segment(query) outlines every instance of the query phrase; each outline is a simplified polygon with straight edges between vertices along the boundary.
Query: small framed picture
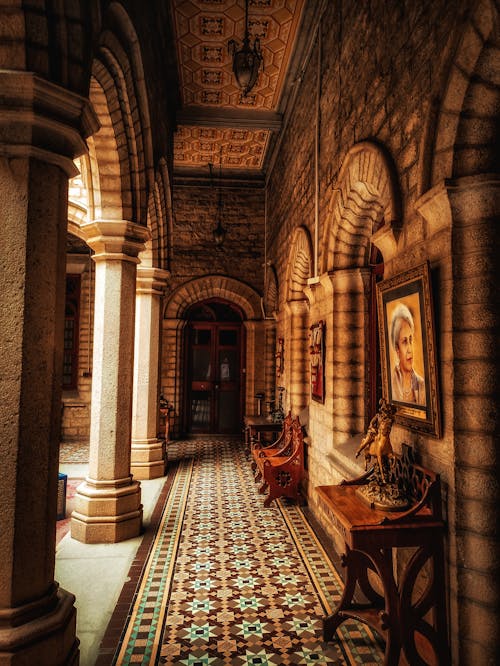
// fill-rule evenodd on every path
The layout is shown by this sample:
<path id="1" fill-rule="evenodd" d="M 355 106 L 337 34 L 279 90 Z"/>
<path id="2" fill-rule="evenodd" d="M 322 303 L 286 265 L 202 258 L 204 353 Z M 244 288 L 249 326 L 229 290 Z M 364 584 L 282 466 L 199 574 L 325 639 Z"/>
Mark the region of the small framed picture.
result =
<path id="1" fill-rule="evenodd" d="M 276 351 L 275 356 L 275 360 L 276 376 L 280 378 L 284 371 L 284 338 L 278 338 Z"/>
<path id="2" fill-rule="evenodd" d="M 439 402 L 435 335 L 430 280 L 429 264 L 426 263 L 377 284 L 377 298 L 381 356 L 381 371 L 384 397 L 397 407 L 396 421 L 404 426 L 435 437 L 441 437 L 441 424 Z"/>
<path id="3" fill-rule="evenodd" d="M 324 373 L 325 335 L 325 321 L 320 321 L 310 326 L 310 343 L 309 347 L 310 357 L 310 370 L 311 392 L 311 398 L 316 401 L 324 403 L 325 397 L 325 377 Z"/>

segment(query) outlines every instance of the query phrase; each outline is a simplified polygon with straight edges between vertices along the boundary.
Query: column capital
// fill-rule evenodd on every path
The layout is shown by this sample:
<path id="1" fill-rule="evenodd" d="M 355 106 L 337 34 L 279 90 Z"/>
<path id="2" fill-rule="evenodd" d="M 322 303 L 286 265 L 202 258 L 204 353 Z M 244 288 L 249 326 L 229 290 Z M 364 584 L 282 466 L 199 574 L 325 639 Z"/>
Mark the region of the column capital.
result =
<path id="1" fill-rule="evenodd" d="M 383 256 L 385 262 L 388 262 L 396 256 L 398 248 L 398 239 L 400 235 L 399 229 L 401 225 L 394 222 L 385 224 L 372 234 L 371 238 L 371 242 L 379 249 Z M 399 233 L 394 233 L 396 228 Z"/>
<path id="2" fill-rule="evenodd" d="M 371 272 L 369 267 L 353 267 L 355 268 L 338 269 L 330 274 L 333 286 L 334 292 L 345 293 L 353 292 L 358 293 L 366 289 L 369 282 Z"/>
<path id="3" fill-rule="evenodd" d="M 263 320 L 265 330 L 276 330 L 277 326 L 277 321 L 275 317 L 271 317 L 273 318 L 267 318 Z"/>
<path id="4" fill-rule="evenodd" d="M 259 322 L 258 320 L 244 320 L 243 323 L 244 326 L 247 331 L 254 331 L 257 329 Z"/>
<path id="5" fill-rule="evenodd" d="M 415 208 L 424 219 L 427 224 L 427 236 L 431 237 L 440 230 L 452 227 L 457 212 L 462 211 L 466 216 L 473 210 L 475 216 L 480 215 L 486 217 L 498 215 L 499 197 L 491 196 L 484 196 L 484 192 L 489 193 L 500 186 L 500 175 L 489 173 L 471 176 L 466 176 L 456 179 L 449 179 L 443 180 L 427 191 L 415 202 Z"/>
<path id="6" fill-rule="evenodd" d="M 485 218 L 497 216 L 500 208 L 500 198 L 497 193 L 500 185 L 500 174 L 496 173 L 485 173 L 472 176 L 466 176 L 444 182 L 450 203 L 454 222 L 457 216 L 462 217 L 478 217 Z"/>
<path id="7" fill-rule="evenodd" d="M 303 299 L 291 300 L 286 302 L 285 306 L 285 310 L 290 313 L 296 315 L 306 314 L 309 310 L 309 302 L 306 297 Z"/>
<path id="8" fill-rule="evenodd" d="M 8 70 L 0 70 L 0 154 L 10 157 L 31 157 L 59 166 L 71 177 L 78 173 L 72 159 L 87 151 L 85 138 L 96 132 L 100 126 L 97 117 L 89 100 L 55 84 L 31 72 Z"/>
<path id="9" fill-rule="evenodd" d="M 96 252 L 93 256 L 94 261 L 113 260 L 120 260 L 139 264 L 138 254 L 144 250 L 145 244 L 150 238 L 150 232 L 148 228 L 126 220 L 95 220 L 81 225 L 81 230 L 87 243 Z"/>
<path id="10" fill-rule="evenodd" d="M 142 294 L 163 295 L 164 292 L 167 285 L 167 282 L 171 275 L 169 271 L 154 267 L 138 265 L 137 269 L 136 288 L 136 294 Z"/>
<path id="11" fill-rule="evenodd" d="M 335 271 L 327 271 L 317 277 L 308 280 L 308 286 L 304 288 L 304 292 L 311 306 L 318 302 L 320 302 L 323 298 L 332 296 L 333 290 L 333 276 L 335 275 Z"/>

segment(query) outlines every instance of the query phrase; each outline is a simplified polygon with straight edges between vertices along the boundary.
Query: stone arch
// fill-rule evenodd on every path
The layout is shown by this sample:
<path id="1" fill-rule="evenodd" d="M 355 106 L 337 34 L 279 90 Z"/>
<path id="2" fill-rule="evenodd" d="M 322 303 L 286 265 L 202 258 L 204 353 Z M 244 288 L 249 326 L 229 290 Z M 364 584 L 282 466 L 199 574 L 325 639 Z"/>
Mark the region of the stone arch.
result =
<path id="1" fill-rule="evenodd" d="M 387 153 L 377 144 L 365 141 L 353 146 L 346 156 L 341 167 L 328 212 L 328 218 L 323 237 L 322 272 L 334 269 L 360 267 L 368 264 L 371 238 L 374 232 L 384 226 L 384 236 L 390 242 L 394 250 L 400 225 L 401 208 L 399 190 L 396 184 L 395 169 Z"/>
<path id="2" fill-rule="evenodd" d="M 162 376 L 161 385 L 163 393 L 173 405 L 173 414 L 172 427 L 175 434 L 179 434 L 183 400 L 183 389 L 185 346 L 184 330 L 187 323 L 186 316 L 190 307 L 198 302 L 213 298 L 219 298 L 238 306 L 243 314 L 247 337 L 246 346 L 247 350 L 245 395 L 248 401 L 254 397 L 256 364 L 261 362 L 260 350 L 257 350 L 256 329 L 262 322 L 261 304 L 260 295 L 250 286 L 236 279 L 221 275 L 208 275 L 188 281 L 178 286 L 169 296 L 165 305 L 162 329 Z"/>
<path id="3" fill-rule="evenodd" d="M 479 663 L 497 662 L 500 651 L 500 638 L 495 628 L 500 621 L 500 583 L 496 579 L 485 596 L 482 585 L 485 580 L 491 580 L 492 564 L 499 550 L 500 537 L 498 528 L 480 518 L 500 503 L 498 440 L 499 421 L 498 398 L 500 391 L 497 348 L 500 331 L 497 264 L 500 247 L 497 230 L 500 215 L 499 178 L 498 172 L 500 89 L 498 77 L 498 55 L 500 44 L 498 4 L 488 0 L 481 0 L 476 5 L 465 27 L 452 62 L 436 124 L 436 132 L 430 139 L 432 157 L 430 179 L 433 189 L 426 196 L 447 203 L 438 210 L 441 217 L 447 212 L 446 223 L 451 230 L 449 267 L 442 261 L 452 280 L 449 314 L 444 330 L 453 332 L 451 366 L 446 372 L 453 380 L 443 387 L 450 417 L 445 419 L 445 429 L 453 443 L 453 485 L 456 491 L 450 517 L 450 575 L 456 582 L 460 604 L 454 596 L 451 601 L 453 662 L 475 660 Z M 478 637 L 477 626 L 485 627 Z"/>
<path id="4" fill-rule="evenodd" d="M 264 310 L 266 317 L 275 316 L 279 307 L 279 292 L 278 279 L 275 267 L 271 265 L 267 267 L 264 289 Z"/>
<path id="5" fill-rule="evenodd" d="M 88 94 L 92 53 L 92 48 L 99 30 L 100 9 L 98 0 L 72 3 L 50 0 L 41 0 L 36 3 L 20 2 L 9 5 L 19 5 L 24 16 L 24 20 L 9 21 L 9 40 L 16 44 L 25 44 L 25 50 L 17 48 L 10 50 L 14 58 L 10 63 L 3 60 L 2 67 L 6 69 L 25 70 L 36 74 L 84 97 Z M 7 48 L 2 51 L 2 58 L 9 54 Z"/>
<path id="6" fill-rule="evenodd" d="M 91 83 L 90 96 L 101 122 L 101 129 L 95 136 L 96 153 L 100 164 L 106 164 L 106 179 L 101 174 L 103 198 L 105 192 L 109 194 L 109 202 L 105 204 L 104 219 L 124 219 L 143 225 L 147 225 L 148 205 L 148 192 L 154 182 L 151 129 L 147 94 L 139 42 L 133 25 L 122 5 L 111 1 L 106 17 L 107 28 L 101 35 L 93 68 L 93 79 Z M 111 199 L 115 204 L 109 206 Z"/>
<path id="7" fill-rule="evenodd" d="M 306 227 L 300 226 L 295 231 L 292 242 L 288 261 L 286 282 L 287 288 L 286 299 L 288 302 L 296 300 L 303 300 L 305 297 L 303 289 L 307 286 L 307 281 L 312 275 L 312 244 L 310 234 Z"/>
<path id="8" fill-rule="evenodd" d="M 390 157 L 382 147 L 372 142 L 364 141 L 353 146 L 346 155 L 341 167 L 330 205 L 323 239 L 322 274 L 330 272 L 333 295 L 333 310 L 328 347 L 332 355 L 331 371 L 327 364 L 334 388 L 332 399 L 332 427 L 334 443 L 339 445 L 364 430 L 369 414 L 369 348 L 370 317 L 369 306 L 370 274 L 369 266 L 372 244 L 376 244 L 386 261 L 395 255 L 401 223 L 401 203 L 395 168 Z"/>
<path id="9" fill-rule="evenodd" d="M 148 226 L 151 232 L 151 241 L 147 242 L 150 249 L 152 264 L 157 267 L 170 270 L 172 247 L 172 233 L 173 217 L 171 197 L 170 181 L 167 166 L 165 161 L 162 157 L 159 162 L 157 171 L 153 186 L 149 193 L 148 218 Z"/>
<path id="10" fill-rule="evenodd" d="M 497 171 L 496 162 L 499 150 L 498 113 L 500 105 L 500 90 L 495 75 L 495 64 L 498 60 L 500 41 L 498 23 L 498 11 L 492 0 L 480 0 L 465 28 L 450 69 L 434 133 L 430 138 L 434 145 L 430 179 L 431 187 L 444 179 Z"/>
<path id="11" fill-rule="evenodd" d="M 164 319 L 183 319 L 185 313 L 189 307 L 199 301 L 215 297 L 221 298 L 240 306 L 247 320 L 257 320 L 261 318 L 260 296 L 252 287 L 238 280 L 222 275 L 211 275 L 191 280 L 179 286 L 169 297 L 165 307 L 164 314 Z"/>
<path id="12" fill-rule="evenodd" d="M 96 218 L 96 210 L 100 210 L 100 194 L 97 162 L 95 158 L 94 142 L 92 137 L 87 138 L 88 152 L 73 161 L 78 169 L 79 173 L 69 180 L 68 199 L 68 220 L 73 223 L 81 225 Z"/>
<path id="13" fill-rule="evenodd" d="M 292 240 L 287 268 L 286 287 L 285 355 L 284 372 L 284 382 L 287 393 L 285 397 L 285 405 L 295 413 L 299 413 L 307 406 L 309 399 L 306 350 L 309 327 L 309 302 L 304 291 L 312 274 L 313 258 L 311 238 L 309 232 L 303 225 L 295 230 Z"/>

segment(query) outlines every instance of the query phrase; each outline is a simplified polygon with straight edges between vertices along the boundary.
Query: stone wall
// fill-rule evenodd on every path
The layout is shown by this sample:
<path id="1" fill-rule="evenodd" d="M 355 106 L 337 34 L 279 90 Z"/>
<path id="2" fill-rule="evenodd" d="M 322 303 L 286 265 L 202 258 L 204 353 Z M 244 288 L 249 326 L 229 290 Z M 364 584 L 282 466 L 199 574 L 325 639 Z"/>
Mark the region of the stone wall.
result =
<path id="1" fill-rule="evenodd" d="M 88 442 L 90 429 L 90 413 L 92 374 L 92 347 L 93 325 L 94 295 L 94 262 L 86 259 L 84 264 L 80 264 L 81 271 L 80 294 L 79 339 L 78 372 L 77 389 L 73 391 L 64 391 L 62 398 L 62 408 L 61 441 L 66 442 L 76 441 L 81 442 Z M 73 268 L 69 267 L 70 273 Z"/>
<path id="2" fill-rule="evenodd" d="M 217 247 L 214 242 L 212 231 L 216 226 L 218 209 L 217 205 L 218 189 L 209 185 L 185 185 L 174 183 L 174 193 L 173 206 L 175 213 L 173 249 L 172 277 L 170 287 L 172 291 L 185 280 L 211 274 L 223 274 L 247 283 L 262 293 L 263 287 L 264 217 L 264 193 L 262 188 L 253 189 L 249 188 L 224 187 L 222 191 L 222 226 L 228 231 L 222 247 Z"/>
<path id="3" fill-rule="evenodd" d="M 300 224 L 314 237 L 315 107 L 319 63 L 319 233 L 318 275 L 313 275 L 308 287 L 309 321 L 326 320 L 326 404 L 309 403 L 308 485 L 306 490 L 310 506 L 326 528 L 332 530 L 318 503 L 313 487 L 354 475 L 359 467 L 353 456 L 367 418 L 366 377 L 362 373 L 368 350 L 368 294 L 362 289 L 342 288 L 348 271 L 368 271 L 372 243 L 383 253 L 385 279 L 429 260 L 434 299 L 443 430 L 437 439 L 400 426 L 393 427 L 392 440 L 397 451 L 403 441 L 413 446 L 422 463 L 441 474 L 449 526 L 447 549 L 449 576 L 448 584 L 453 663 L 494 663 L 498 644 L 491 617 L 498 619 L 498 594 L 476 592 L 498 564 L 497 559 L 462 556 L 469 549 L 498 547 L 498 532 L 463 519 L 465 508 L 479 503 L 487 514 L 498 485 L 488 485 L 486 469 L 472 470 L 469 456 L 460 472 L 481 480 L 474 486 L 456 485 L 457 423 L 454 405 L 459 388 L 454 385 L 454 366 L 464 369 L 463 345 L 458 367 L 453 351 L 458 312 L 470 310 L 457 305 L 460 300 L 482 299 L 474 280 L 467 283 L 469 291 L 458 296 L 454 286 L 454 254 L 465 237 L 452 231 L 454 222 L 447 193 L 440 179 L 470 172 L 473 157 L 478 169 L 493 170 L 487 150 L 481 167 L 480 130 L 491 125 L 489 117 L 481 126 L 481 109 L 488 107 L 491 93 L 498 100 L 498 83 L 486 86 L 474 109 L 469 95 L 459 150 L 450 158 L 455 137 L 449 127 L 457 127 L 469 75 L 473 92 L 478 85 L 471 71 L 496 15 L 489 2 L 456 2 L 451 12 L 447 1 L 386 3 L 380 0 L 362 4 L 351 1 L 326 4 L 320 23 L 321 38 L 313 38 L 311 56 L 305 65 L 295 104 L 268 183 L 269 243 L 268 256 L 277 271 L 280 294 L 277 336 L 285 335 L 285 350 L 294 339 L 286 324 L 290 240 Z M 471 417 L 462 430 L 473 431 L 474 439 L 490 453 L 492 404 L 487 400 L 477 401 L 483 426 Z M 491 80 L 491 45 L 485 44 L 484 57 L 477 60 L 481 80 Z M 284 374 L 288 394 L 296 391 L 290 372 Z M 435 155 L 436 127 L 444 132 L 439 149 Z M 467 252 L 479 259 L 484 243 Z M 483 629 L 479 635 L 474 628 L 480 616 Z M 468 226 L 475 226 L 475 215 L 469 211 Z M 447 153 L 448 172 L 439 156 Z M 474 362 L 472 344 L 466 362 Z M 466 150 L 468 140 L 478 148 Z M 467 28 L 469 41 L 461 40 Z M 478 121 L 468 123 L 469 114 Z"/>

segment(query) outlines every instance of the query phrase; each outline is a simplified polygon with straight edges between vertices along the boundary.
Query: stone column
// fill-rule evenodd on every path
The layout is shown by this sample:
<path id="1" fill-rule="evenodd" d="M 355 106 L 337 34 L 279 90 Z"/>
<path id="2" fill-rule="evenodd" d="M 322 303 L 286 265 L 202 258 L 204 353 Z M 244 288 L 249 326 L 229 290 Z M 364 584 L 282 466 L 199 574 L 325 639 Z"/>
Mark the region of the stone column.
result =
<path id="1" fill-rule="evenodd" d="M 276 357 L 275 359 L 277 341 L 276 330 L 276 319 L 266 319 L 264 323 L 265 331 L 265 378 L 264 387 L 265 397 L 263 405 L 263 414 L 265 411 L 265 400 L 269 400 L 274 394 L 277 399 L 276 390 Z"/>
<path id="2" fill-rule="evenodd" d="M 363 431 L 365 427 L 366 388 L 367 382 L 366 344 L 368 328 L 368 295 L 370 275 L 369 269 L 360 268 L 338 269 L 333 275 L 333 296 L 334 302 L 332 343 L 333 349 L 333 424 L 336 443 L 339 444 L 355 434 Z"/>
<path id="3" fill-rule="evenodd" d="M 170 431 L 172 438 L 180 435 L 184 426 L 180 421 L 180 415 L 183 411 L 183 382 L 185 342 L 184 330 L 186 325 L 186 320 L 174 318 L 162 320 L 161 325 L 162 335 L 161 352 L 162 356 L 160 365 L 161 369 L 161 390 L 165 398 L 172 406 L 172 410 L 170 414 Z M 168 459 L 168 443 L 166 455 Z"/>
<path id="4" fill-rule="evenodd" d="M 88 101 L 30 73 L 0 69 L 0 199 L 1 203 L 0 248 L 1 299 L 0 316 L 0 562 L 0 661 L 2 665 L 72 666 L 78 663 L 78 642 L 75 631 L 76 615 L 73 595 L 60 588 L 54 578 L 60 420 L 61 409 L 68 177 L 76 174 L 72 158 L 85 151 L 84 137 L 96 130 L 97 126 Z"/>
<path id="5" fill-rule="evenodd" d="M 93 371 L 90 437 L 89 476 L 77 489 L 71 524 L 71 537 L 87 543 L 118 542 L 138 535 L 141 529 L 142 515 L 140 484 L 132 479 L 130 472 L 135 304 L 137 257 L 149 236 L 148 229 L 128 221 L 109 221 L 99 220 L 82 225 L 88 245 L 95 251 L 93 258 L 96 263 Z"/>
<path id="6" fill-rule="evenodd" d="M 500 216 L 500 179 L 498 174 L 480 174 L 439 183 L 419 200 L 418 207 L 428 226 L 428 235 L 434 239 L 451 231 L 451 252 L 439 260 L 439 281 L 435 282 L 441 319 L 436 326 L 440 341 L 441 390 L 445 439 L 440 442 L 442 463 L 454 464 L 449 474 L 454 474 L 448 498 L 450 558 L 449 564 L 451 633 L 454 661 L 460 656 L 464 663 L 497 663 L 500 652 L 500 587 L 497 582 L 500 550 L 500 525 L 498 519 L 498 508 L 500 501 L 500 457 L 498 451 L 500 375 L 498 343 L 500 331 L 500 295 L 498 269 L 500 246 L 498 223 Z M 447 457 L 447 440 L 454 443 Z"/>
<path id="7" fill-rule="evenodd" d="M 257 348 L 257 322 L 254 320 L 249 320 L 244 322 L 246 334 L 246 354 L 245 371 L 246 375 L 245 382 L 245 414 L 252 414 L 256 413 L 254 406 L 255 400 L 255 394 L 257 390 L 256 379 L 256 362 L 259 352 Z"/>
<path id="8" fill-rule="evenodd" d="M 257 414 L 257 400 L 255 396 L 258 391 L 265 391 L 266 395 L 262 407 L 263 414 L 265 414 L 266 407 L 265 402 L 271 399 L 271 392 L 267 392 L 265 389 L 266 383 L 267 362 L 272 350 L 268 349 L 267 344 L 267 327 L 264 320 L 252 320 L 244 322 L 246 334 L 245 338 L 246 348 L 246 364 L 245 369 L 246 373 L 245 386 L 241 388 L 245 391 L 245 414 Z"/>
<path id="9" fill-rule="evenodd" d="M 137 266 L 134 373 L 132 425 L 131 472 L 136 479 L 153 479 L 164 475 L 167 462 L 165 452 L 165 441 L 157 438 L 158 414 L 159 345 L 160 339 L 160 313 L 161 298 L 170 272 L 156 268 Z"/>
<path id="10" fill-rule="evenodd" d="M 287 301 L 286 307 L 289 317 L 289 349 L 285 348 L 284 353 L 285 357 L 286 375 L 289 379 L 289 404 L 293 414 L 297 415 L 309 404 L 308 381 L 308 363 L 309 359 L 308 348 L 308 332 L 309 304 L 307 299 Z"/>

